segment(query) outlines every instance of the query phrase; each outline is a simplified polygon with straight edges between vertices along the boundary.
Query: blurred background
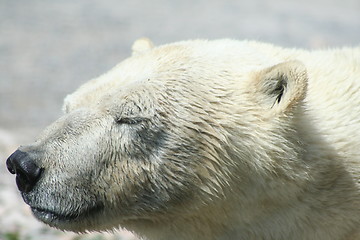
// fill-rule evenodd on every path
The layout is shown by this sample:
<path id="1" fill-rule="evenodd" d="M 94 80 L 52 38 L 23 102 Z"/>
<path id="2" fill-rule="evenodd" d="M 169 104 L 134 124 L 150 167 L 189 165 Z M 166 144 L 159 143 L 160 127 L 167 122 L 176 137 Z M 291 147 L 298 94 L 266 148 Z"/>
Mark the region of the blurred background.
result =
<path id="1" fill-rule="evenodd" d="M 243 0 L 155 0 L 151 1 L 137 0 L 0 0 L 0 240 L 33 239 L 121 239 L 128 240 L 136 238 L 126 231 L 120 231 L 116 234 L 88 234 L 80 236 L 51 229 L 35 220 L 22 200 L 16 188 L 14 177 L 7 173 L 5 163 L 7 156 L 21 144 L 32 141 L 43 128 L 61 115 L 62 99 L 83 83 L 105 72 L 122 60 L 130 55 L 132 42 L 140 37 L 149 37 L 157 45 L 180 40 L 200 38 L 214 39 L 221 38 L 248 39 L 269 42 L 287 47 L 314 49 L 347 46 L 360 46 L 360 0 Z"/>

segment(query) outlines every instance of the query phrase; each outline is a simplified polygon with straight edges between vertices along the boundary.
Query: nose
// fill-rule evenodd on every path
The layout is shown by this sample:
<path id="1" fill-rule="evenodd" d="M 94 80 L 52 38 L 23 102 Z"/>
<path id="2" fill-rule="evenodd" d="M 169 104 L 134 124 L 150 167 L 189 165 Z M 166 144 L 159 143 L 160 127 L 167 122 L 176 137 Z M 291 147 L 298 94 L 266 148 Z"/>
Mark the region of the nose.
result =
<path id="1" fill-rule="evenodd" d="M 21 150 L 17 150 L 7 159 L 6 164 L 8 169 L 11 174 L 16 174 L 16 181 L 18 188 L 21 192 L 30 192 L 33 188 L 39 179 L 42 171 L 42 169 L 38 167 L 28 153 L 20 151 Z"/>

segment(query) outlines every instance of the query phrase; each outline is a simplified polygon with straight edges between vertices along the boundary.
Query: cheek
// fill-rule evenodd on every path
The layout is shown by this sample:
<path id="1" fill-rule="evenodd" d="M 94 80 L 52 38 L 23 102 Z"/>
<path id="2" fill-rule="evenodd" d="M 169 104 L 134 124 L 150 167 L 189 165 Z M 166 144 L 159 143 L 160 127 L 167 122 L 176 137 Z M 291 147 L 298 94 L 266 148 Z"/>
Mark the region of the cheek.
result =
<path id="1" fill-rule="evenodd" d="M 97 182 L 101 186 L 97 187 L 104 190 L 104 202 L 112 207 L 119 207 L 122 209 L 121 214 L 127 215 L 148 214 L 159 212 L 167 212 L 186 202 L 191 202 L 198 191 L 196 185 L 199 185 L 199 179 L 195 177 L 191 169 L 186 164 L 181 163 L 181 159 L 174 159 L 174 155 L 170 158 L 166 150 L 162 150 L 162 158 L 158 159 L 154 156 L 150 158 L 134 158 L 132 154 L 128 155 L 123 152 L 111 155 L 120 157 L 114 160 L 111 164 L 103 165 L 105 168 Z M 191 204 L 186 205 L 191 207 Z"/>
<path id="2" fill-rule="evenodd" d="M 193 200 L 195 195 L 199 195 L 200 187 L 201 183 L 195 172 L 197 168 L 194 163 L 198 162 L 198 149 L 191 139 L 179 139 L 179 137 L 173 134 L 171 135 L 163 129 L 139 125 L 121 125 L 119 126 L 114 126 L 109 136 L 110 140 L 103 152 L 101 159 L 95 169 L 100 169 L 93 175 L 98 177 L 93 179 L 96 189 L 100 189 L 99 194 L 109 207 L 120 207 L 122 210 L 122 214 L 129 215 L 168 211 L 174 206 L 178 206 L 187 202 L 187 206 L 191 206 L 190 202 Z"/>
<path id="3" fill-rule="evenodd" d="M 149 162 L 157 161 L 162 159 L 162 155 L 163 151 L 166 151 L 168 140 L 168 135 L 164 129 L 159 127 L 154 127 L 147 123 L 142 124 L 137 124 L 131 125 L 126 124 L 119 126 L 112 131 L 111 138 L 111 149 L 108 149 L 112 152 L 112 155 L 118 155 L 120 161 L 128 161 L 132 160 L 136 161 Z"/>

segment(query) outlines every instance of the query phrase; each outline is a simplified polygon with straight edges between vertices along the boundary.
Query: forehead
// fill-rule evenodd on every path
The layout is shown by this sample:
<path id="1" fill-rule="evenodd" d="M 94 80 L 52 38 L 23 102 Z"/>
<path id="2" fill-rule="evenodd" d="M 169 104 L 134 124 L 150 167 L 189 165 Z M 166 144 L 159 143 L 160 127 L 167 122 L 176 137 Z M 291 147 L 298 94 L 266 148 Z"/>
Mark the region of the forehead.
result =
<path id="1" fill-rule="evenodd" d="M 64 110 L 67 112 L 79 107 L 98 103 L 102 99 L 109 99 L 113 96 L 122 97 L 126 96 L 140 88 L 151 85 L 156 91 L 163 91 L 169 86 L 184 90 L 191 87 L 195 90 L 205 85 L 214 86 L 219 82 L 211 82 L 221 79 L 222 84 L 231 79 L 225 79 L 224 76 L 229 76 L 235 74 L 240 71 L 244 72 L 246 64 L 239 64 L 239 57 L 244 50 L 244 46 L 239 46 L 232 41 L 211 42 L 205 41 L 191 41 L 165 45 L 152 49 L 141 55 L 137 55 L 129 58 L 117 65 L 107 73 L 82 85 L 77 91 L 67 97 L 64 104 Z"/>
<path id="2" fill-rule="evenodd" d="M 184 64 L 179 64 L 184 61 L 183 59 L 185 55 L 184 53 L 178 55 L 175 48 L 167 47 L 166 49 L 160 48 L 140 56 L 131 57 L 125 60 L 106 73 L 97 78 L 88 81 L 73 93 L 67 96 L 64 101 L 63 111 L 69 112 L 75 109 L 96 104 L 103 104 L 100 102 L 113 101 L 112 97 L 123 98 L 135 93 L 138 90 L 144 92 L 144 89 L 151 85 L 154 91 L 154 86 L 161 87 L 167 79 L 176 79 L 178 74 L 183 73 Z"/>

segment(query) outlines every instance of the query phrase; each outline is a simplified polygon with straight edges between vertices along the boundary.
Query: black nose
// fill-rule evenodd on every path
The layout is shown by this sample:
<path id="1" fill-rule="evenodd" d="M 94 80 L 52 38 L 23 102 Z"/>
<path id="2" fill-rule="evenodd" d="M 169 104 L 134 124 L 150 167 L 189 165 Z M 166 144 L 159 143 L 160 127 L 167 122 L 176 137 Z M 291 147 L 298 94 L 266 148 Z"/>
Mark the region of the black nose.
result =
<path id="1" fill-rule="evenodd" d="M 40 175 L 41 175 L 42 169 L 38 167 L 28 154 L 24 152 L 17 150 L 8 158 L 6 164 L 8 169 L 11 174 L 16 174 L 16 182 L 19 190 L 23 192 L 29 192 L 35 185 L 39 179 Z"/>

